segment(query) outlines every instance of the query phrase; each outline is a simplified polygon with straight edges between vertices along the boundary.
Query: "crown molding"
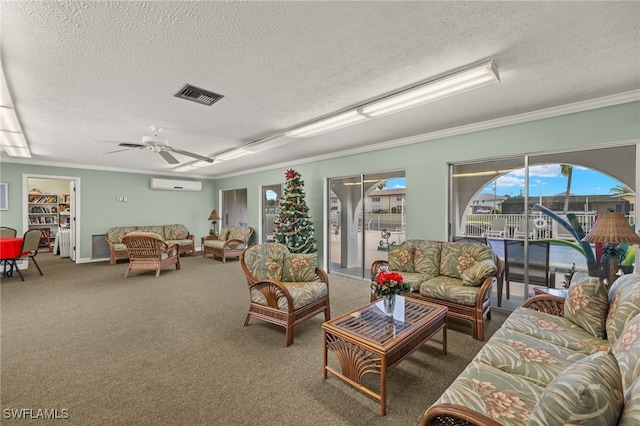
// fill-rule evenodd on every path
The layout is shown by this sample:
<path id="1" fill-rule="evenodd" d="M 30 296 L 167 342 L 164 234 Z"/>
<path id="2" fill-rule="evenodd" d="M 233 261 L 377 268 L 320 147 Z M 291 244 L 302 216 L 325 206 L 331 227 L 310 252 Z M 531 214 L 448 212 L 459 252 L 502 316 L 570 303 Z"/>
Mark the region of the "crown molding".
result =
<path id="1" fill-rule="evenodd" d="M 240 176 L 252 173 L 277 169 L 294 165 L 308 164 L 313 162 L 331 159 L 413 144 L 486 130 L 534 121 L 623 104 L 640 101 L 640 90 L 635 90 L 605 97 L 539 110 L 462 126 L 432 132 L 355 148 L 307 158 L 296 161 L 290 161 L 257 168 L 252 168 L 251 172 L 240 172 L 216 176 L 216 179 Z"/>

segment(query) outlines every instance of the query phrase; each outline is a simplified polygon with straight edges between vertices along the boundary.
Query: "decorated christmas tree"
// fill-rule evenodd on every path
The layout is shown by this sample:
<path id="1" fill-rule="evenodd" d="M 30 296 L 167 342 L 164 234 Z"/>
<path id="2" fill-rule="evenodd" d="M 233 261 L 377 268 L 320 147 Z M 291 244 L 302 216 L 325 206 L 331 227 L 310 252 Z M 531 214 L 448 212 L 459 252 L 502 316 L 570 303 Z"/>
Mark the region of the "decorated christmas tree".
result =
<path id="1" fill-rule="evenodd" d="M 276 227 L 275 232 L 277 241 L 287 246 L 291 253 L 313 253 L 317 251 L 313 225 L 308 212 L 309 212 L 305 199 L 304 188 L 304 183 L 301 179 L 301 175 L 293 169 L 289 169 L 285 174 L 286 178 L 286 185 L 284 189 L 283 197 L 280 201 L 278 216 L 275 222 Z"/>

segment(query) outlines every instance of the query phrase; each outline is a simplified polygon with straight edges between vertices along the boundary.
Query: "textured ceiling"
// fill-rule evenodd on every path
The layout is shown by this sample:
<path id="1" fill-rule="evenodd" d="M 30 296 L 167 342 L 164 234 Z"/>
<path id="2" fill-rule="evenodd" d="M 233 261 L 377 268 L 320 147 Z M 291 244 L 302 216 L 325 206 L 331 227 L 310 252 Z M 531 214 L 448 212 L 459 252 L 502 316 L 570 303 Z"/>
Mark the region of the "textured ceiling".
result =
<path id="1" fill-rule="evenodd" d="M 312 138 L 296 140 L 272 150 L 199 168 L 188 175 L 216 177 L 368 145 L 640 89 L 640 2 L 152 2 L 63 2 L 1 1 L 1 60 L 18 114 L 32 152 L 31 163 L 46 163 L 171 174 L 173 169 L 156 154 L 142 150 L 102 154 L 118 147 L 87 141 L 101 139 L 139 143 L 151 125 L 161 126 L 173 147 L 206 155 L 216 154 L 482 60 L 494 59 L 502 82 L 441 101 Z M 210 108 L 172 96 L 187 83 L 225 95 Z M 177 155 L 183 164 L 191 158 Z M 3 154 L 2 161 L 16 161 Z"/>

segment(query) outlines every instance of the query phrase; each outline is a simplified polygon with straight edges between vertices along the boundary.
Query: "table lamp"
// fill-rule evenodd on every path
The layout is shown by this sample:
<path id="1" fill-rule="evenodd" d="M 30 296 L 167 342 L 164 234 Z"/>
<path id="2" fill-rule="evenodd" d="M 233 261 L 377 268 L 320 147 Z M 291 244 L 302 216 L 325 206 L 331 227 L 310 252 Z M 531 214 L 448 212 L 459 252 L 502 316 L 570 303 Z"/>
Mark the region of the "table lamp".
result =
<path id="1" fill-rule="evenodd" d="M 211 229 L 210 230 L 209 234 L 212 235 L 216 235 L 216 231 L 215 226 L 217 222 L 217 221 L 221 219 L 218 214 L 216 210 L 214 209 L 211 213 L 208 219 L 212 221 Z"/>
<path id="2" fill-rule="evenodd" d="M 617 244 L 640 244 L 640 236 L 634 232 L 624 214 L 619 212 L 610 212 L 599 215 L 593 229 L 581 240 L 585 242 L 598 243 L 611 243 L 611 248 L 604 250 L 609 250 L 608 260 L 609 260 L 607 271 L 608 285 L 611 285 L 617 277 L 618 267 L 618 259 L 614 252 Z"/>

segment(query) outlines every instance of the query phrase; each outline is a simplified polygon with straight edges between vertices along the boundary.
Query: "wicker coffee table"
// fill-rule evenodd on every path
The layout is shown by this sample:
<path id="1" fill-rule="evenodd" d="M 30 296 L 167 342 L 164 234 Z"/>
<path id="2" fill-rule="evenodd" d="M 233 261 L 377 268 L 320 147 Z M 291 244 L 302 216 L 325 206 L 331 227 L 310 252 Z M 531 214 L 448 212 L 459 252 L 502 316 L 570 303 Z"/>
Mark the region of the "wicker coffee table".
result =
<path id="1" fill-rule="evenodd" d="M 446 335 L 446 315 L 448 308 L 411 298 L 397 296 L 393 321 L 385 316 L 381 300 L 369 304 L 361 308 L 326 322 L 322 325 L 324 337 L 323 378 L 327 379 L 327 371 L 332 373 L 368 395 L 380 401 L 381 414 L 386 415 L 386 380 L 387 372 L 398 364 L 429 339 L 441 344 L 445 355 L 447 350 Z M 380 392 L 376 393 L 362 385 L 362 378 L 369 373 L 380 374 Z M 341 372 L 328 365 L 328 350 L 335 354 L 341 367 Z M 442 329 L 442 341 L 432 337 Z"/>

